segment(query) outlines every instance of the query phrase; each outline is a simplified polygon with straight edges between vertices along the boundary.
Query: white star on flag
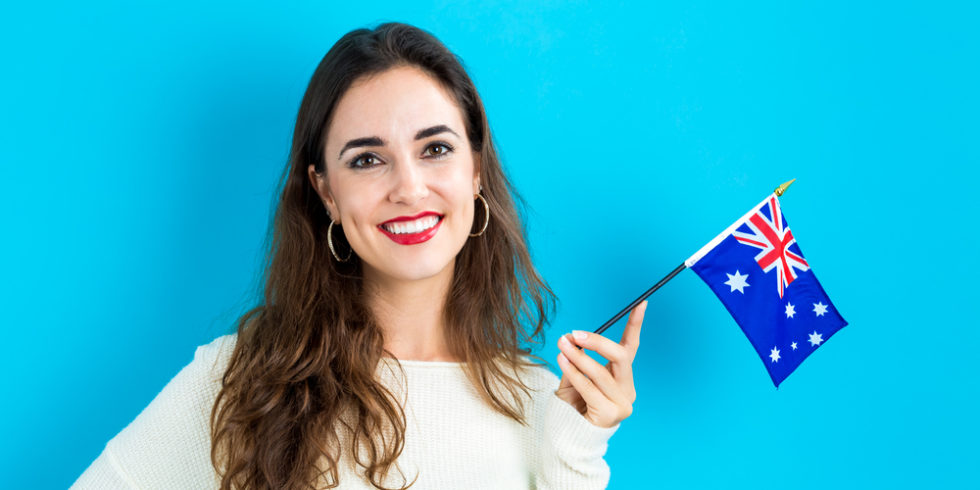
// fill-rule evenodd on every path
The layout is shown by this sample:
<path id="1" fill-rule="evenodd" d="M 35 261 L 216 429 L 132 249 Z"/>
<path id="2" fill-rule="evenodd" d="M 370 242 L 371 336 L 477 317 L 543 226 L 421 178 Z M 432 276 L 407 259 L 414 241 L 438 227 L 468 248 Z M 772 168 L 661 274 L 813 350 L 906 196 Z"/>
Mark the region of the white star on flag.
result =
<path id="1" fill-rule="evenodd" d="M 776 362 L 780 359 L 779 350 L 775 347 L 774 347 L 771 352 L 770 356 L 769 356 L 772 360 L 772 362 Z"/>
<path id="2" fill-rule="evenodd" d="M 823 341 L 822 336 L 822 334 L 818 334 L 815 330 L 812 334 L 809 334 L 809 341 L 812 345 L 817 346 Z"/>
<path id="3" fill-rule="evenodd" d="M 736 270 L 734 275 L 725 273 L 730 279 L 723 284 L 729 285 L 731 288 L 731 293 L 737 290 L 744 295 L 744 287 L 750 286 L 746 281 L 748 275 L 740 275 L 739 270 Z"/>
<path id="4" fill-rule="evenodd" d="M 791 345 L 792 349 L 795 350 L 797 349 L 797 342 L 793 342 Z"/>
<path id="5" fill-rule="evenodd" d="M 787 318 L 793 318 L 795 314 L 795 307 L 791 303 L 787 303 L 785 310 L 785 311 Z"/>
<path id="6" fill-rule="evenodd" d="M 819 302 L 814 304 L 814 308 L 813 310 L 816 314 L 816 316 L 823 316 L 827 311 L 827 305 L 822 304 L 822 302 Z"/>

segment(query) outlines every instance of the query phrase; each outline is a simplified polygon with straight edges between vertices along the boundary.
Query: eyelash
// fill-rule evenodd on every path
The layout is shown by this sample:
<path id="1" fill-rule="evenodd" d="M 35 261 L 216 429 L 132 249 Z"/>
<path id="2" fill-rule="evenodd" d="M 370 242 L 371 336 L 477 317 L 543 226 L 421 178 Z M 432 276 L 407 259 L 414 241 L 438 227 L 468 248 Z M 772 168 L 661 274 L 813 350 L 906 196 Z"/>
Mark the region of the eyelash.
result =
<path id="1" fill-rule="evenodd" d="M 445 142 L 438 141 L 432 143 L 425 148 L 424 154 L 434 159 L 440 159 L 444 158 L 455 150 L 453 146 Z M 368 158 L 372 158 L 376 160 L 381 160 L 375 153 L 366 152 L 358 155 L 351 159 L 348 163 L 347 167 L 357 170 L 372 168 L 378 164 L 368 165 L 358 164 L 363 159 Z M 434 154 L 428 155 L 428 151 L 435 147 L 445 147 L 445 152 L 438 154 Z"/>

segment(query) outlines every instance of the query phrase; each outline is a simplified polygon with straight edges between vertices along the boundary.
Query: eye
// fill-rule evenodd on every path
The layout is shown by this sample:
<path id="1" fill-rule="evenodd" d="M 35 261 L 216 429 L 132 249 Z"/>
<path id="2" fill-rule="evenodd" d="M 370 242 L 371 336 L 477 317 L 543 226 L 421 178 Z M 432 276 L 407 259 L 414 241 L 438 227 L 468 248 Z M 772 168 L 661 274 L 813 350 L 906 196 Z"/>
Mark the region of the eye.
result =
<path id="1" fill-rule="evenodd" d="M 348 164 L 349 168 L 360 169 L 373 167 L 380 164 L 381 160 L 376 155 L 369 153 L 363 153 L 353 158 Z"/>
<path id="2" fill-rule="evenodd" d="M 447 143 L 441 142 L 437 142 L 431 144 L 427 146 L 424 152 L 425 156 L 440 158 L 452 152 L 453 151 L 453 147 Z"/>

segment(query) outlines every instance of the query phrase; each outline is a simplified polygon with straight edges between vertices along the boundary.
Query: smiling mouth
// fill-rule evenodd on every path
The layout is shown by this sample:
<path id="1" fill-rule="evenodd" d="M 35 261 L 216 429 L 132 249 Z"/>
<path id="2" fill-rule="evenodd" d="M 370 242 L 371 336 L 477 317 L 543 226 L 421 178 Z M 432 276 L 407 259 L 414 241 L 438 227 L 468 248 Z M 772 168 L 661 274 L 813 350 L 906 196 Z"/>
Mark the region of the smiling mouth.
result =
<path id="1" fill-rule="evenodd" d="M 403 245 L 413 245 L 427 241 L 436 235 L 443 220 L 443 216 L 433 213 L 426 213 L 425 215 L 411 220 L 390 221 L 377 225 L 378 229 L 390 239 L 396 243 Z"/>
<path id="2" fill-rule="evenodd" d="M 412 221 L 401 221 L 384 223 L 380 225 L 384 230 L 392 234 L 398 235 L 415 234 L 426 231 L 436 226 L 441 220 L 443 216 L 433 215 L 428 215 Z"/>

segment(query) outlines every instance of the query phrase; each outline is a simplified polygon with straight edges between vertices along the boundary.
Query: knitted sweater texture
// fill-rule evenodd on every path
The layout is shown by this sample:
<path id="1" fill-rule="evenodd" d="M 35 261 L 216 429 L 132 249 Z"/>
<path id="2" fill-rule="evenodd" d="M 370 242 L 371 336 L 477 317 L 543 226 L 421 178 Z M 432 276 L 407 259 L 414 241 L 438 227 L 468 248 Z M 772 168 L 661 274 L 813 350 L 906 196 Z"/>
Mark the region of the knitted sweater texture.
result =
<path id="1" fill-rule="evenodd" d="M 544 367 L 529 368 L 523 377 L 532 390 L 530 406 L 526 409 L 527 427 L 491 409 L 465 375 L 460 362 L 400 360 L 404 376 L 391 359 L 379 364 L 378 374 L 383 383 L 402 401 L 407 421 L 404 449 L 397 461 L 398 469 L 384 481 L 390 486 L 417 479 L 412 489 L 580 489 L 605 488 L 611 472 L 604 458 L 608 440 L 620 425 L 609 428 L 595 427 L 570 405 L 554 395 L 559 383 L 558 377 Z M 72 489 L 218 489 L 219 480 L 210 459 L 211 446 L 209 416 L 221 385 L 221 379 L 237 340 L 237 334 L 228 334 L 197 348 L 193 359 L 162 390 L 139 415 L 106 444 L 102 452 L 73 484 Z M 342 453 L 338 467 L 340 488 L 361 489 L 375 488 L 365 479 L 362 469 L 351 462 L 349 454 Z"/>

